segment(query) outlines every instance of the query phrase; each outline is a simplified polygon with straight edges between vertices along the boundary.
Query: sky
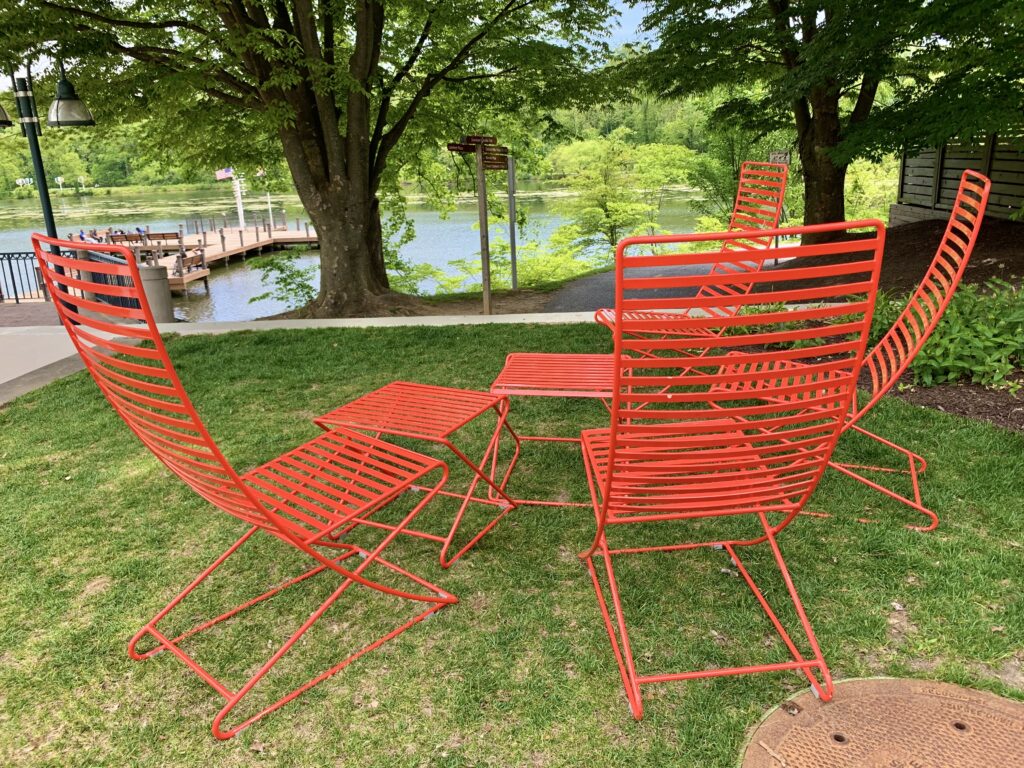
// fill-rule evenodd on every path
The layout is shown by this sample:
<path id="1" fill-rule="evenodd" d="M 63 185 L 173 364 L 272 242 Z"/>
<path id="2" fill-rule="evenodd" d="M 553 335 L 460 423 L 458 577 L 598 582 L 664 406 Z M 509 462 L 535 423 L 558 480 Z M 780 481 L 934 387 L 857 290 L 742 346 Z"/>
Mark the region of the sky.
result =
<path id="1" fill-rule="evenodd" d="M 640 34 L 639 28 L 642 21 L 647 12 L 646 3 L 640 3 L 634 6 L 629 5 L 623 0 L 617 0 L 615 4 L 620 14 L 617 20 L 617 27 L 613 28 L 609 41 L 612 48 L 631 42 L 635 42 L 649 36 Z"/>

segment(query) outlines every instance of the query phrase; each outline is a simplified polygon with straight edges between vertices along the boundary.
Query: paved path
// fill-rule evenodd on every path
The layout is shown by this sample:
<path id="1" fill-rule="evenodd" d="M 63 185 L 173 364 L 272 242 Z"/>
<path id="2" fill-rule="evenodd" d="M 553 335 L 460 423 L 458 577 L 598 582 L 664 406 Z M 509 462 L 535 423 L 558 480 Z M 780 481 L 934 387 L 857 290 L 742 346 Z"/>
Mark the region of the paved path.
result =
<path id="1" fill-rule="evenodd" d="M 615 271 L 611 270 L 575 280 L 553 292 L 543 310 L 547 312 L 593 312 L 602 308 L 614 307 L 615 301 Z M 644 268 L 629 270 L 628 276 L 670 276 L 700 274 L 705 270 L 704 265 L 698 266 L 670 268 Z M 696 290 L 680 291 L 657 289 L 637 294 L 635 298 L 664 298 L 693 295 Z"/>
<path id="2" fill-rule="evenodd" d="M 34 326 L 59 325 L 59 320 L 51 302 L 39 301 L 24 301 L 17 304 L 10 299 L 0 303 L 0 328 L 23 326 Z"/>

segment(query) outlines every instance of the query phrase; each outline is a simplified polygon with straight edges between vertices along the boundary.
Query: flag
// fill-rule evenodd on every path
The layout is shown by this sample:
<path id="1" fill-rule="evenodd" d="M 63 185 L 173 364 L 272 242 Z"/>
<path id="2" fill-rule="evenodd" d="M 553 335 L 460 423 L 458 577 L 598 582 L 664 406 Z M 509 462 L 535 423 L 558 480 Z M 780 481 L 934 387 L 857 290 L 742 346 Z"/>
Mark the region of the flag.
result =
<path id="1" fill-rule="evenodd" d="M 229 179 L 233 178 L 234 174 L 233 168 L 229 167 L 227 168 L 220 169 L 215 172 L 215 178 L 217 181 Z"/>

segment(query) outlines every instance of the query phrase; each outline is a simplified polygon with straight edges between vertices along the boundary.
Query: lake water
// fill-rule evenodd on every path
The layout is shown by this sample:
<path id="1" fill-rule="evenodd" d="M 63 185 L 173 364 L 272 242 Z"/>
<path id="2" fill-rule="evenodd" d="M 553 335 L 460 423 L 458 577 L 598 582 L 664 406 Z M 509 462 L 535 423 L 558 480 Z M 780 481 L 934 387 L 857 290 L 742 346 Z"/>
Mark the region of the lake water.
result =
<path id="1" fill-rule="evenodd" d="M 206 219 L 226 220 L 229 227 L 237 224 L 233 198 L 229 186 L 219 190 L 179 191 L 167 190 L 130 197 L 99 195 L 80 197 L 54 198 L 55 217 L 60 235 L 96 228 L 103 229 L 111 226 L 128 230 L 149 225 L 152 229 L 174 231 L 187 220 Z M 260 280 L 261 272 L 248 263 L 237 261 L 226 267 L 213 267 L 208 296 L 199 281 L 191 286 L 188 295 L 176 298 L 176 316 L 183 320 L 247 320 L 283 312 L 288 306 L 271 298 L 250 304 L 249 298 L 266 290 Z M 450 273 L 449 261 L 479 258 L 479 236 L 475 201 L 462 203 L 443 220 L 437 212 L 422 205 L 410 204 L 408 214 L 415 226 L 416 238 L 402 249 L 402 259 L 412 264 L 428 263 Z M 0 201 L 0 252 L 30 251 L 29 234 L 42 229 L 37 198 Z M 544 242 L 564 220 L 555 210 L 557 203 L 547 197 L 523 194 L 516 198 L 518 207 L 526 211 L 529 222 L 525 240 Z M 688 232 L 694 229 L 696 216 L 686 195 L 677 195 L 664 200 L 658 224 L 671 232 Z M 272 195 L 271 203 L 277 223 L 285 215 L 293 229 L 297 218 L 305 221 L 304 211 L 296 195 Z M 246 204 L 246 222 L 250 225 L 268 216 L 266 196 L 249 195 Z M 509 237 L 506 224 L 492 221 L 490 231 L 492 241 Z M 316 251 L 305 252 L 297 259 L 302 266 L 318 264 Z M 430 294 L 434 287 L 429 280 L 420 289 Z"/>

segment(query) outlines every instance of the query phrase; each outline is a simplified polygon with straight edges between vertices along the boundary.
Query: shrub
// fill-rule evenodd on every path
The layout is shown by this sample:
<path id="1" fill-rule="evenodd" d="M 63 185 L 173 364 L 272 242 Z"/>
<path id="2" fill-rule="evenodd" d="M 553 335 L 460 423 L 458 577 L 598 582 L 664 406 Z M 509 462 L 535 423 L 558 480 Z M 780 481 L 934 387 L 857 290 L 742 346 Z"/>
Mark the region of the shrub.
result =
<path id="1" fill-rule="evenodd" d="M 916 381 L 926 386 L 938 383 L 967 380 L 988 386 L 1008 387 L 1016 391 L 1021 384 L 1006 380 L 1009 375 L 1024 366 L 1024 298 L 1020 289 L 1003 280 L 992 280 L 982 288 L 975 285 L 961 286 L 933 334 L 910 366 Z"/>
<path id="2" fill-rule="evenodd" d="M 915 383 L 923 386 L 965 380 L 980 384 L 1017 390 L 1021 385 L 1006 379 L 1010 374 L 1024 365 L 1024 299 L 1019 288 L 1003 280 L 992 280 L 984 286 L 964 285 L 959 288 L 933 334 L 909 366 Z M 898 299 L 880 292 L 871 328 L 871 344 L 877 343 L 896 321 L 910 297 Z"/>

